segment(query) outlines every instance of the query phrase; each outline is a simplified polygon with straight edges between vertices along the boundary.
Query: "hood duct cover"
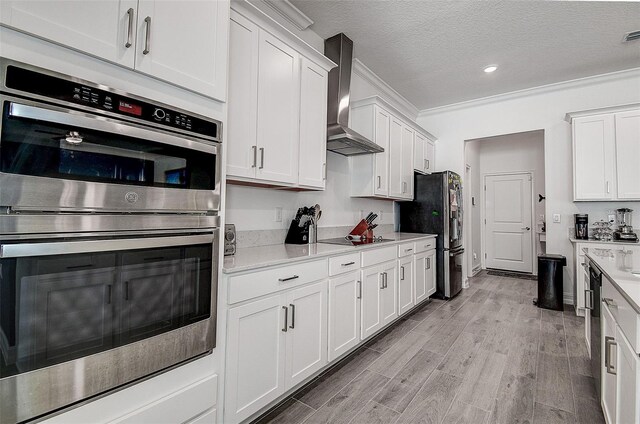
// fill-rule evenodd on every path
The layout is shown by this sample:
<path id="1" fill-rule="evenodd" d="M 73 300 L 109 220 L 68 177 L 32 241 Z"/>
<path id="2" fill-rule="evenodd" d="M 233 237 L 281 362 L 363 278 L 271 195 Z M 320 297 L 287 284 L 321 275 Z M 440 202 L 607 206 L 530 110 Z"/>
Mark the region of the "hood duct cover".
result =
<path id="1" fill-rule="evenodd" d="M 353 47 L 353 42 L 341 32 L 332 37 L 325 40 L 325 56 L 339 65 L 330 71 L 328 77 L 327 150 L 347 156 L 377 153 L 383 152 L 384 149 L 348 127 L 350 91 Z"/>

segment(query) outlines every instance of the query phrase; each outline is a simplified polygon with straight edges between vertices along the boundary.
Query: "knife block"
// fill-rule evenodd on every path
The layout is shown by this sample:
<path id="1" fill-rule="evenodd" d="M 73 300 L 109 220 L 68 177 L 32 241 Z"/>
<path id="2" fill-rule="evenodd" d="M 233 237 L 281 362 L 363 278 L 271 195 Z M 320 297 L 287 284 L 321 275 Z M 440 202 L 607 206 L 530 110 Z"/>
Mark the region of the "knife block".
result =
<path id="1" fill-rule="evenodd" d="M 363 219 L 350 231 L 349 235 L 351 236 L 360 237 L 365 240 L 373 240 L 373 230 L 368 230 L 368 226 L 367 222 Z"/>

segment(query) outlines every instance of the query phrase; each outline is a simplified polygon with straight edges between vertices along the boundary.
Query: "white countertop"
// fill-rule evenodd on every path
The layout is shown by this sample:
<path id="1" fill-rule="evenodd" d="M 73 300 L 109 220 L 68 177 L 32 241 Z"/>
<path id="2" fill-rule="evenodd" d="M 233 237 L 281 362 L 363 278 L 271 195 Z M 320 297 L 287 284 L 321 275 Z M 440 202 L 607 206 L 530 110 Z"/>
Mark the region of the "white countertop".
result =
<path id="1" fill-rule="evenodd" d="M 437 237 L 433 234 L 405 233 L 391 233 L 380 236 L 391 241 L 355 246 L 347 246 L 321 243 L 301 245 L 281 244 L 238 249 L 235 255 L 224 257 L 223 272 L 229 274 L 264 267 L 291 263 L 330 256 L 383 247 L 419 239 Z"/>
<path id="2" fill-rule="evenodd" d="M 611 241 L 606 241 L 594 239 L 591 238 L 586 240 L 582 239 L 569 238 L 572 243 L 596 243 L 600 244 L 621 245 L 636 246 L 640 246 L 640 243 L 636 242 Z"/>
<path id="3" fill-rule="evenodd" d="M 586 256 L 594 262 L 637 312 L 640 314 L 640 246 L 630 246 L 623 248 L 617 246 L 609 249 L 593 248 L 584 248 Z M 637 275 L 631 272 L 637 272 Z"/>

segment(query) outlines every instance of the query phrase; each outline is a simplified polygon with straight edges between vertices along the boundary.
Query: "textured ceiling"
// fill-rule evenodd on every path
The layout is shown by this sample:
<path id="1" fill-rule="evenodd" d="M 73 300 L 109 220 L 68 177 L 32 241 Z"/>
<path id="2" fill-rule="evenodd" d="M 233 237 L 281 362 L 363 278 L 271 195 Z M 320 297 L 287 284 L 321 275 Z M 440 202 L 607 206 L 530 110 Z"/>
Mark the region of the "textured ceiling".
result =
<path id="1" fill-rule="evenodd" d="M 460 1 L 300 0 L 291 0 L 293 4 L 315 21 L 311 28 L 324 39 L 342 31 L 354 41 L 354 54 L 368 67 L 421 110 L 522 89 L 640 66 L 640 41 L 621 43 L 624 33 L 640 29 L 640 2 L 484 1 Z M 500 67 L 492 74 L 484 74 L 483 67 L 495 63 Z"/>

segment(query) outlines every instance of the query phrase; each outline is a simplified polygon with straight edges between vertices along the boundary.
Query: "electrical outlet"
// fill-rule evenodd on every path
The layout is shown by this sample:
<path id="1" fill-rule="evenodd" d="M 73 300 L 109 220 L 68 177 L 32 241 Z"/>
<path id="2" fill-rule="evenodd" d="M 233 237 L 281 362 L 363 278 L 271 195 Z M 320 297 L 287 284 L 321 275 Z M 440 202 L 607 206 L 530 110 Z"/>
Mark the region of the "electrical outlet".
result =
<path id="1" fill-rule="evenodd" d="M 553 222 L 556 223 L 560 223 L 561 221 L 561 215 L 559 214 L 553 214 Z"/>
<path id="2" fill-rule="evenodd" d="M 283 208 L 281 207 L 276 207 L 275 210 L 275 222 L 282 222 L 282 216 Z"/>

